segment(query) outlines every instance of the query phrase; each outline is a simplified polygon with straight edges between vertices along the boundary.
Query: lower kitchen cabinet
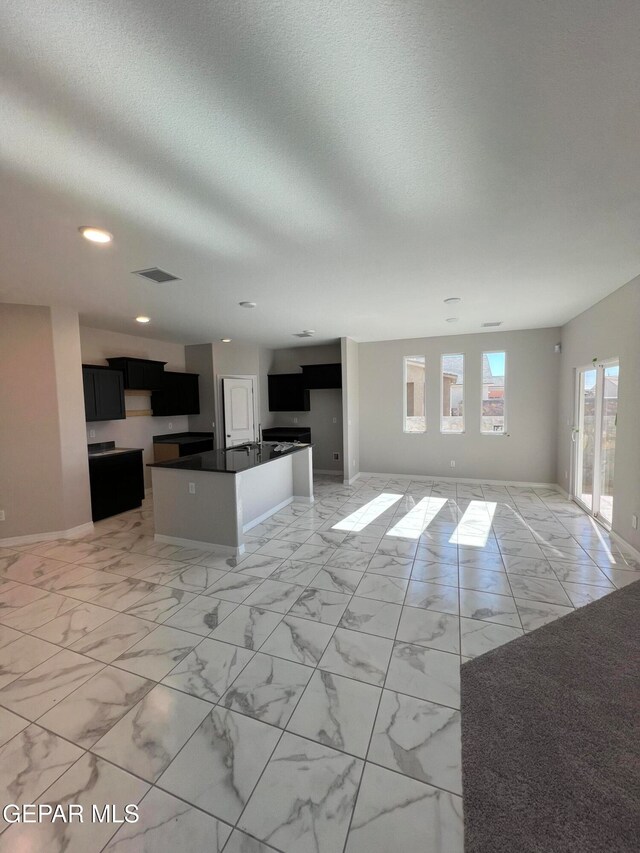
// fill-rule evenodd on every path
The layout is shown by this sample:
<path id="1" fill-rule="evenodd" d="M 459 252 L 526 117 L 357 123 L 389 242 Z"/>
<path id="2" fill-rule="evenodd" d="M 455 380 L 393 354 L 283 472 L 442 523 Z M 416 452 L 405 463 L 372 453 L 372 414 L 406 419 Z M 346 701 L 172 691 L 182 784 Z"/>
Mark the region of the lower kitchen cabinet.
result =
<path id="1" fill-rule="evenodd" d="M 144 499 L 144 475 L 142 449 L 123 450 L 112 453 L 89 455 L 89 467 L 92 515 L 93 522 L 139 507 Z"/>

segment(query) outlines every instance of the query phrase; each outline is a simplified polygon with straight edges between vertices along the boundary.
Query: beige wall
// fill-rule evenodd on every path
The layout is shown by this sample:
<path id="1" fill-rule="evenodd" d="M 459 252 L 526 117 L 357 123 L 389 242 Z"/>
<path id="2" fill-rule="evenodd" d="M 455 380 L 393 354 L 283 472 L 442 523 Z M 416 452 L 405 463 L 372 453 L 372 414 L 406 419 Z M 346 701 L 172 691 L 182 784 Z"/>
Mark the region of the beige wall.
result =
<path id="1" fill-rule="evenodd" d="M 267 358 L 263 353 L 262 366 L 264 373 L 262 397 L 262 426 L 286 426 L 309 427 L 312 435 L 313 449 L 313 468 L 319 470 L 342 472 L 343 467 L 343 417 L 342 394 L 341 389 L 310 390 L 310 412 L 269 412 L 266 374 L 291 373 L 301 372 L 301 365 L 337 363 L 341 362 L 341 352 L 340 343 L 326 345 L 284 348 L 270 351 Z M 340 460 L 334 460 L 332 455 L 336 452 L 340 454 Z"/>
<path id="2" fill-rule="evenodd" d="M 557 444 L 558 464 L 558 482 L 566 491 L 571 492 L 570 478 L 572 446 L 571 437 L 574 415 L 576 368 L 590 365 L 594 357 L 601 360 L 618 357 L 620 362 L 619 397 L 616 442 L 614 494 L 613 530 L 635 548 L 640 549 L 640 531 L 632 529 L 631 514 L 640 515 L 640 277 L 613 293 L 565 325 L 562 330 L 562 348 L 559 397 L 560 401 Z"/>
<path id="3" fill-rule="evenodd" d="M 66 513 L 65 530 L 89 521 L 91 516 L 91 505 L 86 444 L 85 416 L 79 320 L 77 313 L 63 308 L 51 308 L 53 350 L 56 378 L 62 471 L 62 498 Z"/>
<path id="4" fill-rule="evenodd" d="M 84 414 L 78 324 L 76 313 L 46 307 L 0 304 L 0 508 L 6 512 L 6 522 L 0 522 L 0 539 L 65 531 L 91 522 L 86 449 L 84 438 Z"/>
<path id="5" fill-rule="evenodd" d="M 360 471 L 551 483 L 556 483 L 557 377 L 561 358 L 553 352 L 560 335 L 559 329 L 547 329 L 364 343 L 358 345 L 359 367 L 359 445 Z M 480 435 L 481 377 L 481 353 L 493 350 L 505 350 L 507 354 L 507 436 Z M 439 417 L 441 353 L 465 353 L 465 433 L 460 435 L 441 435 Z M 405 355 L 426 355 L 427 433 L 405 434 L 403 430 L 403 359 Z"/>
<path id="6" fill-rule="evenodd" d="M 108 357 L 128 356 L 168 362 L 164 365 L 166 370 L 182 372 L 186 371 L 184 346 L 177 344 L 87 327 L 80 327 L 80 335 L 82 363 L 105 365 Z M 85 443 L 90 443 L 114 440 L 117 446 L 142 448 L 145 467 L 145 485 L 150 488 L 151 478 L 146 463 L 153 461 L 153 435 L 187 431 L 189 427 L 188 416 L 157 417 L 147 416 L 135 416 L 121 420 L 86 423 Z M 128 409 L 150 409 L 150 394 L 127 394 L 125 402 Z"/>

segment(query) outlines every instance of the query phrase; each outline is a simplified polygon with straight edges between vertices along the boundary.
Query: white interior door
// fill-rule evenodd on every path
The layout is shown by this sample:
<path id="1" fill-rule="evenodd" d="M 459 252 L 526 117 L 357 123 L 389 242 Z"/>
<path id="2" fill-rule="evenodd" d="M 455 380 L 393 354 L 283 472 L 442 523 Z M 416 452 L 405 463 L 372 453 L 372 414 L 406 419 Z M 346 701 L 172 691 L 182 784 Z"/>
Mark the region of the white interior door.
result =
<path id="1" fill-rule="evenodd" d="M 244 378 L 224 377 L 222 381 L 223 391 L 223 409 L 225 436 L 224 447 L 229 447 L 255 440 L 253 378 Z"/>

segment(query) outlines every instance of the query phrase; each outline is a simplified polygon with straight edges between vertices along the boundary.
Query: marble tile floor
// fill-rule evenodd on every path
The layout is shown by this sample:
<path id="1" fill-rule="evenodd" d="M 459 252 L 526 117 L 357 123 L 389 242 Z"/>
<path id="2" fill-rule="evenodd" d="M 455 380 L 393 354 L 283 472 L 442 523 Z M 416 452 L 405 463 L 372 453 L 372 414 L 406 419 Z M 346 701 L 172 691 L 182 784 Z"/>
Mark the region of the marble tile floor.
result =
<path id="1" fill-rule="evenodd" d="M 138 824 L 0 824 L 0 851 L 165 851 L 245 853 L 385 853 L 392 850 L 462 853 L 463 843 L 460 755 L 459 671 L 461 663 L 537 628 L 640 577 L 640 565 L 577 507 L 552 489 L 370 477 L 349 487 L 326 475 L 317 479 L 315 505 L 292 504 L 250 532 L 242 558 L 153 542 L 153 504 L 97 524 L 86 538 L 0 548 L 0 786 L 3 802 L 140 804 Z"/>

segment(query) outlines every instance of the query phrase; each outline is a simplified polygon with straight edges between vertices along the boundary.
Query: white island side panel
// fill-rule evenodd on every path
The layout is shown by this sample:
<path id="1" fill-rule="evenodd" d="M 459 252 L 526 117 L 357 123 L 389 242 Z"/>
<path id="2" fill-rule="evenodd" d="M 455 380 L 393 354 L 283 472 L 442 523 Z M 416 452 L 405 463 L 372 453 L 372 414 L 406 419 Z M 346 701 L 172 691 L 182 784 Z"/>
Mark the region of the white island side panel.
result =
<path id="1" fill-rule="evenodd" d="M 242 548 L 242 515 L 240 509 L 237 488 L 237 475 L 226 473 L 194 471 L 166 468 L 152 468 L 154 518 L 157 541 L 170 541 L 187 540 L 191 543 L 223 546 L 235 553 Z M 195 494 L 189 493 L 189 482 L 195 485 Z"/>

